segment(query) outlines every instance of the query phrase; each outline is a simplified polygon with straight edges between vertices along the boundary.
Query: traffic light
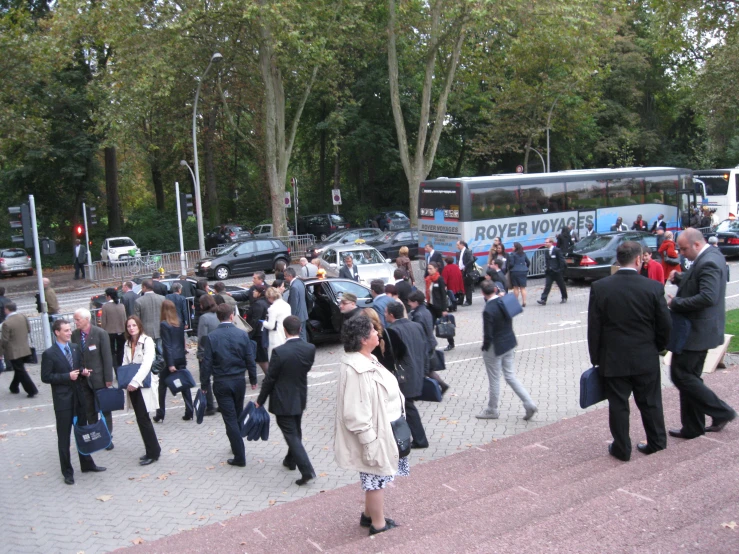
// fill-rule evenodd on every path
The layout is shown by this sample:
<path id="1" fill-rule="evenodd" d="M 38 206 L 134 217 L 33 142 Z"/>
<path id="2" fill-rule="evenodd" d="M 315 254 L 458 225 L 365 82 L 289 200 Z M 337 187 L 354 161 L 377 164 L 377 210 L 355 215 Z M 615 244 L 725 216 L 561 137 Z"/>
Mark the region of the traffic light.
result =
<path id="1" fill-rule="evenodd" d="M 77 238 L 81 238 L 84 236 L 85 232 L 84 226 L 81 224 L 77 224 L 75 227 L 75 234 Z"/>
<path id="2" fill-rule="evenodd" d="M 180 210 L 180 215 L 183 222 L 189 217 L 194 217 L 193 204 L 193 198 L 192 194 L 181 193 L 179 194 Z"/>
<path id="3" fill-rule="evenodd" d="M 86 211 L 86 215 L 88 227 L 89 226 L 98 224 L 97 223 L 96 208 L 88 205 L 85 206 Z"/>
<path id="4" fill-rule="evenodd" d="M 29 205 L 25 203 L 19 206 L 8 207 L 8 212 L 10 216 L 10 226 L 14 233 L 12 236 L 12 242 L 15 244 L 23 244 L 24 248 L 33 248 L 33 238 Z M 20 230 L 20 234 L 16 233 Z"/>

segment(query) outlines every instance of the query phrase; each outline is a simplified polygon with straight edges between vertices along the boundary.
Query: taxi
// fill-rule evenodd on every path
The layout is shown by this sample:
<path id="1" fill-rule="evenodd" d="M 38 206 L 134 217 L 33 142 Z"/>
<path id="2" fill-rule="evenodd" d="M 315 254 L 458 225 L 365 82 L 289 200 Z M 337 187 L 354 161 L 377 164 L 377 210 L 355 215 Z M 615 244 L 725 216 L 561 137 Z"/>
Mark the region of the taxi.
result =
<path id="1" fill-rule="evenodd" d="M 326 248 L 320 255 L 321 267 L 327 270 L 328 274 L 334 276 L 339 274 L 339 270 L 345 265 L 345 257 L 351 256 L 358 272 L 360 282 L 368 285 L 372 280 L 379 279 L 386 284 L 395 282 L 394 275 L 395 266 L 385 259 L 379 251 L 373 247 L 367 245 L 363 239 L 358 239 L 352 244 L 348 244 Z"/>

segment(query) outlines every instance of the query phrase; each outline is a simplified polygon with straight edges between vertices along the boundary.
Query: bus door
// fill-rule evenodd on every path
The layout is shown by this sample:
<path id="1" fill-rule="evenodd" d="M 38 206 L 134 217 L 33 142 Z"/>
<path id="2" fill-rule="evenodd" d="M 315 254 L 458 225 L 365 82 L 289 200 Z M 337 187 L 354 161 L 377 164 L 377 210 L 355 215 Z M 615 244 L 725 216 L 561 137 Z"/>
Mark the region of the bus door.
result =
<path id="1" fill-rule="evenodd" d="M 691 215 L 695 210 L 697 206 L 696 201 L 696 195 L 695 190 L 685 189 L 680 189 L 678 192 L 678 214 L 681 228 L 684 229 L 690 226 L 690 219 Z"/>

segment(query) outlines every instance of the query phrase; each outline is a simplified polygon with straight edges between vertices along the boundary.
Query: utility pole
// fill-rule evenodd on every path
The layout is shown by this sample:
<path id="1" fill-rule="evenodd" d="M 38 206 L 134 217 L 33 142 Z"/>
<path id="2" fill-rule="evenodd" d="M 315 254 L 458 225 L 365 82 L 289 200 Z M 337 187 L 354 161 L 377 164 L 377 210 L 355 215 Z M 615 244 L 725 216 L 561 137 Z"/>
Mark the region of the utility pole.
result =
<path id="1" fill-rule="evenodd" d="M 176 195 L 177 215 L 179 236 L 180 250 L 180 257 L 181 275 L 187 275 L 186 258 L 184 251 L 183 231 L 182 224 L 182 210 L 181 201 L 178 182 L 175 182 Z"/>
<path id="2" fill-rule="evenodd" d="M 51 339 L 51 333 L 43 284 L 43 280 L 41 258 L 41 254 L 39 246 L 38 232 L 36 214 L 34 195 L 29 195 L 29 200 L 31 220 L 37 276 L 39 296 L 39 301 L 42 311 L 41 318 L 44 340 L 44 348 L 47 349 L 52 346 Z"/>

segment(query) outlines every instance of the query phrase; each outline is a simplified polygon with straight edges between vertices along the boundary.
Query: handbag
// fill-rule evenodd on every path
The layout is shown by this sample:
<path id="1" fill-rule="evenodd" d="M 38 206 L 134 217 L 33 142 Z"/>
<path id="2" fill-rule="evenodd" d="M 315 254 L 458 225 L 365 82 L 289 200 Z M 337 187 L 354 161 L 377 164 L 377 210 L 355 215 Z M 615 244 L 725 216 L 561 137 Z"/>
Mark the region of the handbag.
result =
<path id="1" fill-rule="evenodd" d="M 123 389 L 127 388 L 141 367 L 141 364 L 127 364 L 119 367 L 117 372 L 118 384 L 118 389 Z M 151 373 L 148 373 L 142 384 L 142 388 L 151 388 Z"/>
<path id="2" fill-rule="evenodd" d="M 680 264 L 679 256 L 674 258 L 666 255 L 664 259 L 667 264 L 676 266 Z"/>
<path id="3" fill-rule="evenodd" d="M 202 424 L 204 417 L 207 403 L 205 394 L 202 389 L 199 388 L 196 394 L 193 404 L 193 410 L 195 414 L 197 424 Z"/>
<path id="4" fill-rule="evenodd" d="M 103 413 L 99 412 L 98 422 L 86 425 L 77 425 L 77 415 L 73 419 L 73 425 L 75 440 L 78 452 L 82 455 L 90 455 L 106 448 L 111 444 L 112 440 Z"/>
<path id="5" fill-rule="evenodd" d="M 510 319 L 523 312 L 523 308 L 514 295 L 505 294 L 505 295 L 499 298 L 501 308 L 506 316 Z"/>
<path id="6" fill-rule="evenodd" d="M 455 337 L 455 325 L 450 321 L 449 316 L 444 316 L 436 320 L 435 331 L 436 337 L 441 338 L 447 339 Z"/>
<path id="7" fill-rule="evenodd" d="M 155 357 L 151 367 L 151 371 L 154 375 L 158 375 L 166 370 L 166 363 L 162 354 L 161 339 L 155 339 Z"/>
<path id="8" fill-rule="evenodd" d="M 580 385 L 580 397 L 579 402 L 582 410 L 606 399 L 605 392 L 604 379 L 600 374 L 597 367 L 592 367 L 581 374 Z"/>
<path id="9" fill-rule="evenodd" d="M 399 457 L 402 458 L 408 456 L 411 450 L 411 431 L 405 417 L 405 409 L 403 408 L 401 417 L 391 423 L 391 426 L 396 444 L 398 448 Z"/>
<path id="10" fill-rule="evenodd" d="M 407 372 L 399 362 L 396 357 L 393 350 L 392 343 L 389 334 L 385 329 L 385 342 L 389 347 L 391 355 L 393 359 L 394 369 L 392 372 L 396 378 L 399 385 L 403 385 L 408 381 L 408 377 Z"/>
<path id="11" fill-rule="evenodd" d="M 195 380 L 190 371 L 185 368 L 181 368 L 174 372 L 169 373 L 165 379 L 165 383 L 174 396 L 178 393 L 196 386 Z"/>
<path id="12" fill-rule="evenodd" d="M 122 389 L 112 388 L 102 388 L 95 391 L 95 397 L 96 409 L 101 412 L 110 412 L 124 409 L 125 405 L 125 393 Z"/>
<path id="13" fill-rule="evenodd" d="M 430 362 L 430 371 L 440 371 L 446 369 L 444 352 L 441 350 L 435 349 L 431 357 Z"/>
<path id="14" fill-rule="evenodd" d="M 25 364 L 38 364 L 38 358 L 36 348 L 31 346 L 31 348 L 30 346 L 31 353 L 23 358 L 24 365 Z"/>
<path id="15" fill-rule="evenodd" d="M 439 384 L 436 380 L 429 377 L 424 377 L 422 392 L 418 400 L 424 401 L 437 402 L 441 402 L 442 398 L 441 388 Z"/>

